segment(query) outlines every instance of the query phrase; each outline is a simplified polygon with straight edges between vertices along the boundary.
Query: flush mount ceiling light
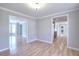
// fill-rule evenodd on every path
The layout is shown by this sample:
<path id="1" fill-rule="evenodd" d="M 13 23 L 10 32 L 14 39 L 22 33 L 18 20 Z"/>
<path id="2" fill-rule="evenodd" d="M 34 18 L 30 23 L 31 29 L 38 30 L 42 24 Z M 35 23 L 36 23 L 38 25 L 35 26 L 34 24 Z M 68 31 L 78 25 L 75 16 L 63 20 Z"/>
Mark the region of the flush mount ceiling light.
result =
<path id="1" fill-rule="evenodd" d="M 39 9 L 45 6 L 45 4 L 43 3 L 30 3 L 28 4 L 31 8 L 35 9 Z"/>

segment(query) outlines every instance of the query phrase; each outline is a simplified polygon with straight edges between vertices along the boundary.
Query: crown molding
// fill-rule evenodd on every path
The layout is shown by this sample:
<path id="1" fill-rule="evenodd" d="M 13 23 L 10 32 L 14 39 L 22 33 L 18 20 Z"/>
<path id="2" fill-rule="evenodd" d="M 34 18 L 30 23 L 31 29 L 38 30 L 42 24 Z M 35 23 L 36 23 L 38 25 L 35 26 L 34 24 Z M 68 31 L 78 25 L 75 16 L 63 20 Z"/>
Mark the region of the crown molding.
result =
<path id="1" fill-rule="evenodd" d="M 40 17 L 36 17 L 36 19 L 40 19 L 49 17 L 53 17 L 61 14 L 65 14 L 71 12 L 79 10 L 79 8 L 74 9 L 68 10 L 61 12 L 59 12 L 52 14 Z"/>
<path id="2" fill-rule="evenodd" d="M 36 19 L 36 17 L 29 16 L 25 14 L 15 11 L 12 10 L 7 8 L 3 7 L 0 6 L 0 9 L 6 11 L 17 14 L 18 15 L 19 15 L 32 19 Z"/>
<path id="3" fill-rule="evenodd" d="M 40 17 L 37 17 L 29 16 L 25 14 L 15 11 L 12 10 L 7 8 L 3 7 L 0 6 L 0 9 L 6 11 L 20 15 L 26 17 L 30 19 L 32 19 L 36 20 L 49 17 L 53 17 L 57 15 L 68 13 L 70 12 L 79 10 L 79 8 L 68 10 L 61 12 L 59 12 L 52 14 Z"/>

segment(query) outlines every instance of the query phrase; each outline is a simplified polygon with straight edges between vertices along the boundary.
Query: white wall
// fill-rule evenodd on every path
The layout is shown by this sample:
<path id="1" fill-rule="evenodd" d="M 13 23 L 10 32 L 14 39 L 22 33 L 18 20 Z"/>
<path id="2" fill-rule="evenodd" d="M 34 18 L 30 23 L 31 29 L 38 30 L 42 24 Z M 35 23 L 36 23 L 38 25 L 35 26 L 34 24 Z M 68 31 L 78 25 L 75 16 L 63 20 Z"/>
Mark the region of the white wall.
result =
<path id="1" fill-rule="evenodd" d="M 36 38 L 37 40 L 36 33 L 36 21 L 31 19 L 27 19 L 27 18 L 20 15 L 19 15 L 12 13 L 1 10 L 0 11 L 0 50 L 7 48 L 9 48 L 9 15 L 15 16 L 22 20 L 23 17 L 24 21 L 26 21 L 28 24 L 28 42 L 27 40 L 28 43 L 35 40 Z"/>
<path id="2" fill-rule="evenodd" d="M 28 37 L 28 42 L 31 42 L 37 40 L 37 34 L 36 30 L 37 32 L 36 25 L 36 21 L 34 20 L 28 20 L 28 33 L 29 39 Z"/>
<path id="3" fill-rule="evenodd" d="M 51 39 L 51 17 L 42 19 L 38 19 L 37 21 L 29 19 L 26 19 L 26 17 L 25 17 L 11 13 L 0 10 L 0 51 L 2 49 L 9 48 L 9 19 L 8 15 L 13 15 L 19 17 L 25 18 L 27 22 L 28 22 L 28 38 L 29 36 L 28 41 L 29 42 L 36 40 L 38 36 L 38 40 L 46 41 L 47 42 L 52 43 L 53 41 Z M 75 12 L 66 13 L 69 14 L 69 31 L 68 34 L 69 32 L 68 38 L 69 36 L 68 41 L 68 47 L 77 48 L 79 49 L 79 35 L 78 37 L 79 33 L 79 11 L 77 11 Z"/>
<path id="4" fill-rule="evenodd" d="M 79 11 L 74 11 L 76 12 L 70 12 L 69 15 L 69 34 L 68 43 L 68 47 L 79 49 Z"/>
<path id="5" fill-rule="evenodd" d="M 44 18 L 46 19 L 41 19 L 37 20 L 37 22 L 38 28 L 37 26 L 38 39 L 45 42 L 52 43 L 53 41 L 51 39 L 51 25 L 52 27 L 51 22 L 51 18 Z"/>
<path id="6" fill-rule="evenodd" d="M 9 47 L 9 33 L 8 35 L 9 31 L 8 32 L 9 29 L 9 20 L 7 19 L 9 19 L 6 15 L 4 12 L 3 14 L 0 10 L 0 50 L 3 49 L 5 49 Z"/>
<path id="7" fill-rule="evenodd" d="M 68 27 L 68 37 L 67 41 L 68 45 L 67 44 L 68 48 L 78 49 L 79 51 L 79 10 L 76 11 L 70 12 L 69 13 L 65 13 L 65 14 L 69 14 L 69 17 L 68 22 L 69 20 Z M 50 19 L 41 19 L 41 21 L 40 19 L 38 23 L 39 25 L 39 30 L 37 30 L 41 33 L 45 33 L 45 34 L 49 33 L 50 29 L 51 24 L 50 23 Z M 45 39 L 41 39 L 44 40 L 51 41 L 50 38 L 47 38 L 50 37 L 50 33 L 47 37 L 43 36 L 44 37 L 40 37 Z M 38 35 L 41 36 L 41 35 L 42 34 Z M 62 15 L 61 13 L 60 15 Z M 48 28 L 49 30 L 47 30 Z"/>
<path id="8" fill-rule="evenodd" d="M 30 42 L 37 39 L 36 38 L 37 36 L 39 41 L 40 40 L 50 43 L 52 43 L 53 42 L 51 38 L 51 17 L 46 18 L 39 19 L 36 21 L 32 20 L 28 20 L 28 24 L 29 28 L 28 31 L 29 29 L 28 33 L 29 31 L 29 38 L 28 42 Z M 68 34 L 69 32 L 68 37 L 68 41 L 67 39 L 68 43 L 67 41 L 68 45 L 68 47 L 76 48 L 79 49 L 79 35 L 78 37 L 79 33 L 79 11 L 73 11 L 75 12 L 70 12 L 65 14 L 69 14 L 69 25 L 68 30 L 69 28 Z M 60 15 L 61 15 L 61 14 L 60 13 Z"/>
<path id="9" fill-rule="evenodd" d="M 68 27 L 68 35 L 67 44 L 68 48 L 71 47 L 69 48 L 74 48 L 79 49 L 79 10 L 75 11 L 62 14 L 59 15 L 69 14 L 69 15 L 68 22 L 69 20 Z M 51 37 L 51 33 L 50 35 L 51 31 L 51 20 L 50 22 L 51 18 L 51 17 L 47 18 L 38 19 L 37 23 L 38 27 L 37 28 L 38 32 L 37 30 L 38 35 L 38 39 L 43 41 L 52 42 Z M 56 14 L 56 16 L 57 16 L 57 15 Z M 52 17 L 53 17 L 53 16 L 52 15 Z"/>

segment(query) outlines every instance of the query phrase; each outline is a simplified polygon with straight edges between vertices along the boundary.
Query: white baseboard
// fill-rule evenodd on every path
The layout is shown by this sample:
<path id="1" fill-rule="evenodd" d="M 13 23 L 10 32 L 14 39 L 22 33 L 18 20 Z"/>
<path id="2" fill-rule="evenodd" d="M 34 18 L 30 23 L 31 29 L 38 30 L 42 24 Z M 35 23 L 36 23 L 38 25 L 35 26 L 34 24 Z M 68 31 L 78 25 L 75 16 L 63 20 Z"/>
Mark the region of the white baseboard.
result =
<path id="1" fill-rule="evenodd" d="M 33 40 L 26 42 L 29 43 L 36 41 L 38 39 L 33 39 Z"/>
<path id="2" fill-rule="evenodd" d="M 2 52 L 8 50 L 9 50 L 9 48 L 5 48 L 5 49 L 0 50 L 0 52 Z"/>
<path id="3" fill-rule="evenodd" d="M 34 39 L 32 40 L 27 42 L 27 43 L 31 43 L 35 41 L 39 41 L 51 44 L 53 43 L 45 40 L 39 39 Z"/>
<path id="4" fill-rule="evenodd" d="M 68 47 L 67 48 L 74 50 L 79 51 L 79 49 L 78 48 Z"/>
<path id="5" fill-rule="evenodd" d="M 47 43 L 51 44 L 53 43 L 45 40 L 38 39 L 38 41 L 44 42 Z"/>

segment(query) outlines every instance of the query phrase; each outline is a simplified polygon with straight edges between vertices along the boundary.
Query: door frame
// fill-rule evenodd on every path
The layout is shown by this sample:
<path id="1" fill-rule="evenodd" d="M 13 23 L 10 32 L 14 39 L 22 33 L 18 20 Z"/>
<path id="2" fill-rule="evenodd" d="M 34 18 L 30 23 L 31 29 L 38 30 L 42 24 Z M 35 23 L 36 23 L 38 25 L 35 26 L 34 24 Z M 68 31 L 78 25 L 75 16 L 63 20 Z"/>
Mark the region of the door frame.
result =
<path id="1" fill-rule="evenodd" d="M 53 16 L 51 19 L 51 42 L 53 43 L 54 38 L 53 35 L 54 37 L 54 32 L 52 28 L 53 28 L 53 27 L 52 23 L 54 18 L 63 16 L 67 16 L 67 24 L 68 24 L 67 28 L 68 26 L 67 31 L 67 45 L 68 47 L 69 35 L 69 14 L 61 14 L 59 15 Z"/>

